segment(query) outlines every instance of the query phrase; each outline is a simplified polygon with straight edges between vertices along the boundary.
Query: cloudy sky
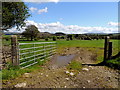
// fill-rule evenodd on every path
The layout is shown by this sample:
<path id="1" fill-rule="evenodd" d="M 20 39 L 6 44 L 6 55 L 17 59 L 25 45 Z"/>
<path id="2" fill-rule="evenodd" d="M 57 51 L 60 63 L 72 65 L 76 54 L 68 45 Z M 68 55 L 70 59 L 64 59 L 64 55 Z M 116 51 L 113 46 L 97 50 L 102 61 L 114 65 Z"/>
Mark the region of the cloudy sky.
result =
<path id="1" fill-rule="evenodd" d="M 51 32 L 49 33 L 62 32 L 68 34 L 73 34 L 90 33 L 117 33 L 118 31 L 118 2 L 59 2 L 59 0 L 46 0 L 49 1 L 53 1 L 51 2 L 37 2 L 39 0 L 37 0 L 34 2 L 32 2 L 33 0 L 31 2 L 27 0 L 25 0 L 25 3 L 28 7 L 30 11 L 29 11 L 32 16 L 27 19 L 26 24 L 27 25 L 34 25 L 38 28 L 40 32 Z M 17 29 L 13 28 L 9 31 L 13 31 L 16 32 L 16 30 Z M 27 27 L 25 27 L 20 31 L 22 32 Z"/>

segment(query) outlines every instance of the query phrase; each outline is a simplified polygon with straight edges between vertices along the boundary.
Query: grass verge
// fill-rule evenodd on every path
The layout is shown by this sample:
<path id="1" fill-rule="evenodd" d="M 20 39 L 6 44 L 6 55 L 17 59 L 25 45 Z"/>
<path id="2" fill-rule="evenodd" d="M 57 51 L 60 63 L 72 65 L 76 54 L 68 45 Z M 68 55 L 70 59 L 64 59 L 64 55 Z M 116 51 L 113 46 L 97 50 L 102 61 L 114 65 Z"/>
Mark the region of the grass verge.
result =
<path id="1" fill-rule="evenodd" d="M 115 69 L 119 69 L 120 71 L 120 57 L 118 57 L 118 58 L 106 61 L 107 66 Z"/>
<path id="2" fill-rule="evenodd" d="M 8 80 L 13 79 L 22 75 L 25 73 L 29 73 L 36 70 L 41 69 L 43 68 L 40 66 L 44 65 L 44 64 L 47 60 L 40 62 L 35 65 L 32 66 L 24 69 L 21 69 L 18 67 L 9 66 L 7 69 L 2 70 L 2 78 L 0 79 L 4 80 Z"/>

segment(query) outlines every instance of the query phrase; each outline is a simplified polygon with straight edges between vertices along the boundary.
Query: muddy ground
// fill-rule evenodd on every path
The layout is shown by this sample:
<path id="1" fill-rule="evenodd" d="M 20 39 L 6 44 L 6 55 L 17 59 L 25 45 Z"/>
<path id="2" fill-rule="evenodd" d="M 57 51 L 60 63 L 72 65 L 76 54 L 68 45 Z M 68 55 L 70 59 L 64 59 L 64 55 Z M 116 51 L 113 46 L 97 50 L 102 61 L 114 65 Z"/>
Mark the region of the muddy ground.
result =
<path id="1" fill-rule="evenodd" d="M 13 80 L 8 81 L 3 83 L 3 87 L 15 88 L 19 87 L 30 88 L 118 88 L 118 78 L 119 80 L 118 74 L 118 70 L 114 70 L 105 66 L 92 66 L 86 65 L 89 64 L 96 64 L 96 59 L 97 55 L 94 53 L 90 51 L 88 51 L 82 48 L 76 47 L 72 48 L 65 48 L 62 53 L 59 53 L 55 56 L 43 66 L 43 69 L 37 70 L 33 72 L 24 74 L 24 75 Z M 56 61 L 56 57 L 61 56 L 68 56 L 70 55 L 74 55 L 72 58 L 72 60 L 76 60 L 82 63 L 82 64 L 86 64 L 82 66 L 83 69 L 78 72 L 80 73 L 75 73 L 74 70 L 69 72 L 72 72 L 75 75 L 71 75 L 67 73 L 70 71 L 68 71 L 66 67 L 69 62 L 66 63 L 66 65 L 62 65 L 60 64 Z M 21 83 L 21 87 L 20 85 Z"/>

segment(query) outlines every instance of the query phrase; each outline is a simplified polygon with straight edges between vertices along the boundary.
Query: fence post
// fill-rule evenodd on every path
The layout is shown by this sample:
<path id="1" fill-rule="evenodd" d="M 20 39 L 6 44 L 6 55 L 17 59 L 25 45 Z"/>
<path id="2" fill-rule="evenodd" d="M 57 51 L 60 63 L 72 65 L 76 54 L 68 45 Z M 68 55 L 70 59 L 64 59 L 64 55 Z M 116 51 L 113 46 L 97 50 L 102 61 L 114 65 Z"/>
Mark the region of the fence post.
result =
<path id="1" fill-rule="evenodd" d="M 44 56 L 44 61 L 46 57 L 45 52 L 45 44 L 43 42 L 43 46 Z"/>
<path id="2" fill-rule="evenodd" d="M 18 49 L 19 51 L 18 45 L 17 36 L 16 35 L 12 35 L 11 38 L 11 52 L 12 56 L 11 54 L 12 58 L 12 62 L 13 66 L 18 66 L 19 64 L 19 53 Z"/>
<path id="3" fill-rule="evenodd" d="M 34 47 L 33 53 L 34 51 L 34 63 L 36 59 L 35 56 L 35 42 L 33 47 Z"/>
<path id="4" fill-rule="evenodd" d="M 104 50 L 104 61 L 108 59 L 108 53 L 109 45 L 109 41 L 110 37 L 108 36 L 106 37 L 105 37 Z"/>
<path id="5" fill-rule="evenodd" d="M 109 46 L 108 53 L 108 59 L 110 59 L 112 55 L 112 42 L 109 42 Z"/>

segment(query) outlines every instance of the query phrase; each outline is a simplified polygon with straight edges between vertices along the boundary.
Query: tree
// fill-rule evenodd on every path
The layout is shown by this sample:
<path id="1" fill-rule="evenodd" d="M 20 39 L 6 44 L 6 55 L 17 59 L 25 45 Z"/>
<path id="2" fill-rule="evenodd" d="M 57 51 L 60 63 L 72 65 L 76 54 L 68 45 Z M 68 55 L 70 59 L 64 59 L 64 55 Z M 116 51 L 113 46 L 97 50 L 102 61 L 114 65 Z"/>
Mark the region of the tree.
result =
<path id="1" fill-rule="evenodd" d="M 53 37 L 53 41 L 56 41 L 56 37 L 54 35 Z"/>
<path id="2" fill-rule="evenodd" d="M 73 40 L 73 36 L 70 34 L 67 35 L 67 40 Z"/>
<path id="3" fill-rule="evenodd" d="M 28 39 L 29 39 L 30 37 L 31 41 L 36 38 L 37 38 L 37 37 L 40 32 L 39 32 L 37 27 L 34 25 L 31 25 L 27 26 L 25 30 L 22 34 L 22 35 Z"/>
<path id="4" fill-rule="evenodd" d="M 4 30 L 10 29 L 11 28 L 17 26 L 17 30 L 18 29 L 22 28 L 25 24 L 25 22 L 24 22 L 30 15 L 28 11 L 29 11 L 28 7 L 23 3 L 25 2 L 2 2 L 2 25 L 1 29 Z"/>

